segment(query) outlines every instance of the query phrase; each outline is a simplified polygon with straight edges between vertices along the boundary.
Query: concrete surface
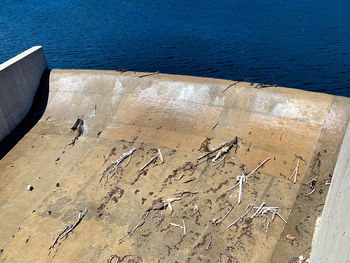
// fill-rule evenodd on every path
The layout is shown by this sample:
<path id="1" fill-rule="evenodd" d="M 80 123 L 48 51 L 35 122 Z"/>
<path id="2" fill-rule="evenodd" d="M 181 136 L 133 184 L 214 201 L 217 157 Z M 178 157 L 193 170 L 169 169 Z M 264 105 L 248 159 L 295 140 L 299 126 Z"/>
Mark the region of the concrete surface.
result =
<path id="1" fill-rule="evenodd" d="M 39 85 L 42 74 L 47 67 L 46 59 L 45 58 L 42 47 L 36 46 L 1 64 L 0 65 L 0 141 L 6 136 L 21 122 L 28 112 L 32 105 L 33 99 Z"/>
<path id="2" fill-rule="evenodd" d="M 321 214 L 328 187 L 323 184 L 333 172 L 339 150 L 350 116 L 350 99 L 278 87 L 256 88 L 255 84 L 241 82 L 225 90 L 234 81 L 161 74 L 142 77 L 145 73 L 106 71 L 52 70 L 49 79 L 49 96 L 46 109 L 39 122 L 0 161 L 1 178 L 0 185 L 0 246 L 3 250 L 0 260 L 6 262 L 105 262 L 113 255 L 120 257 L 120 262 L 296 262 L 300 255 L 309 256 L 316 219 Z M 212 138 L 210 146 L 214 147 L 238 135 L 240 147 L 230 150 L 224 162 L 215 166 L 209 161 L 192 168 L 202 153 L 198 150 L 206 136 Z M 243 214 L 248 204 L 260 205 L 264 201 L 269 206 L 277 206 L 281 215 L 288 221 L 287 225 L 276 217 L 266 235 L 259 218 L 244 218 L 237 226 L 227 229 L 228 225 Z M 236 183 L 236 176 L 251 170 L 268 157 L 272 158 L 243 187 L 243 199 L 219 225 L 212 224 L 213 219 L 222 218 L 237 198 L 237 189 L 227 193 L 228 188 Z M 144 224 L 130 236 L 122 238 L 138 224 L 155 199 L 176 197 L 176 193 L 186 190 L 197 191 L 197 194 L 186 194 L 172 205 L 175 210 L 151 211 Z M 122 169 L 111 178 L 105 186 L 99 180 L 108 166 L 132 147 L 137 147 L 129 165 L 122 163 Z M 54 249 L 48 249 L 62 229 L 76 221 L 79 211 L 87 208 L 88 212 L 76 229 L 65 239 L 60 239 Z M 84 116 L 89 132 L 68 146 L 77 134 L 70 129 L 79 116 Z M 159 147 L 164 157 L 164 165 L 158 160 L 139 174 L 138 170 L 156 154 Z M 297 163 L 296 154 L 303 157 L 295 185 L 289 178 Z M 315 193 L 306 196 L 312 189 L 305 184 L 318 174 Z M 182 224 L 184 218 L 188 235 L 183 236 L 183 230 L 168 223 Z M 32 192 L 25 189 L 29 184 L 35 188 Z M 286 234 L 294 236 L 294 240 L 285 239 Z M 159 226 L 160 215 L 165 216 Z M 196 206 L 200 213 L 193 213 Z M 184 173 L 182 180 L 176 180 Z"/>
<path id="3" fill-rule="evenodd" d="M 350 205 L 349 191 L 350 179 L 350 124 L 349 124 L 342 144 L 332 179 L 332 181 L 323 211 L 320 222 L 315 238 L 311 254 L 311 262 L 315 262 L 323 263 L 334 262 L 341 263 L 350 262 L 350 252 L 348 246 L 350 242 L 350 230 L 349 232 L 350 218 L 348 209 Z"/>

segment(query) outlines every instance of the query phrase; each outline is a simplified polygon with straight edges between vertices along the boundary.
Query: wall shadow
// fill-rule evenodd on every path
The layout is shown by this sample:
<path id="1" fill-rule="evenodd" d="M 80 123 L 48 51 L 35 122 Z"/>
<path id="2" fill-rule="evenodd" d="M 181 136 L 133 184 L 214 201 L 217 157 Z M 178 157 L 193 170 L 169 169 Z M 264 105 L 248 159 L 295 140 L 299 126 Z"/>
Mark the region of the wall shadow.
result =
<path id="1" fill-rule="evenodd" d="M 49 79 L 51 70 L 47 69 L 43 72 L 40 83 L 34 98 L 32 106 L 28 113 L 25 117 L 12 132 L 5 137 L 0 143 L 0 160 L 29 132 L 35 125 L 40 119 L 45 111 L 47 105 L 49 92 Z"/>

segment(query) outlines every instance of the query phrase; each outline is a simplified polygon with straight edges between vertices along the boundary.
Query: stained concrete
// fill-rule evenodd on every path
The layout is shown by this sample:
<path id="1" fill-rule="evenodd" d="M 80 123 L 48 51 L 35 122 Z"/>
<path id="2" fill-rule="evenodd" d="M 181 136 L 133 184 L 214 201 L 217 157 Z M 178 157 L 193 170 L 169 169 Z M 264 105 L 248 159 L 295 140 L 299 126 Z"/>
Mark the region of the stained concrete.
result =
<path id="1" fill-rule="evenodd" d="M 112 255 L 118 255 L 122 262 L 293 262 L 301 255 L 309 256 L 316 218 L 321 214 L 328 187 L 323 185 L 332 173 L 350 114 L 349 99 L 340 97 L 278 87 L 258 88 L 256 84 L 241 82 L 224 91 L 233 81 L 161 74 L 143 77 L 145 73 L 108 71 L 52 70 L 49 79 L 49 96 L 46 109 L 38 123 L 6 155 L 0 162 L 1 177 L 0 188 L 0 245 L 4 250 L 0 258 L 4 262 L 26 261 L 31 262 L 104 262 Z M 209 161 L 199 164 L 196 169 L 189 169 L 203 153 L 198 150 L 205 137 L 212 138 L 210 146 L 214 147 L 234 136 L 239 136 L 239 147 L 230 150 L 224 162 L 215 166 Z M 246 218 L 228 231 L 227 226 L 244 213 L 248 204 L 260 205 L 264 201 L 269 206 L 278 206 L 280 214 L 288 221 L 287 225 L 277 217 L 265 233 L 260 218 Z M 237 199 L 237 189 L 227 193 L 228 188 L 236 183 L 236 175 L 251 171 L 267 157 L 271 158 L 243 188 L 243 198 L 219 226 L 212 224 L 212 220 L 222 217 Z M 174 211 L 151 211 L 144 224 L 130 236 L 122 238 L 139 223 L 154 199 L 172 197 L 185 190 L 197 191 L 197 194 L 187 194 L 173 204 Z M 108 180 L 106 186 L 99 180 L 109 165 L 132 147 L 137 147 L 129 165 L 123 164 L 121 170 Z M 76 221 L 79 211 L 87 208 L 88 212 L 76 229 L 49 251 L 49 247 L 62 229 Z M 81 137 L 73 145 L 69 145 L 76 135 L 70 128 L 79 116 L 84 116 L 89 132 Z M 164 157 L 164 165 L 158 160 L 139 174 L 138 170 L 156 154 L 159 147 Z M 288 179 L 296 165 L 296 154 L 303 157 L 296 184 Z M 305 196 L 312 189 L 306 184 L 315 174 L 319 175 L 314 194 Z M 181 225 L 184 218 L 186 224 L 187 236 L 180 228 L 169 226 L 169 222 Z M 295 236 L 294 242 L 284 237 L 288 234 Z M 35 186 L 32 192 L 26 190 L 27 184 Z M 161 213 L 165 219 L 156 227 Z M 196 205 L 200 213 L 193 213 Z M 184 178 L 177 180 L 184 173 Z"/>

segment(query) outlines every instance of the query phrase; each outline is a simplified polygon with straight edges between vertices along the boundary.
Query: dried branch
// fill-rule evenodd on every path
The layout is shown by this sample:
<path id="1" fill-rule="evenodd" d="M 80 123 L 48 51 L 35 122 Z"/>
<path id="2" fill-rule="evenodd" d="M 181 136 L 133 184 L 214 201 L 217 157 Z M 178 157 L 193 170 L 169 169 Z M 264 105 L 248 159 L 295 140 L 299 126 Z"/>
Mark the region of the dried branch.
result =
<path id="1" fill-rule="evenodd" d="M 197 160 L 199 160 L 205 157 L 206 157 L 211 154 L 218 151 L 218 150 L 222 150 L 220 149 L 228 147 L 230 148 L 239 141 L 238 140 L 237 136 L 236 135 L 234 138 L 224 143 L 218 147 L 211 151 L 197 158 Z"/>
<path id="2" fill-rule="evenodd" d="M 149 215 L 149 212 L 146 212 L 146 213 L 138 224 L 129 232 L 128 233 L 125 237 L 130 235 L 131 236 L 136 230 L 138 228 L 144 224 L 146 219 Z"/>
<path id="3" fill-rule="evenodd" d="M 186 236 L 187 232 L 186 231 L 186 227 L 184 219 L 183 220 L 183 226 L 184 236 Z"/>
<path id="4" fill-rule="evenodd" d="M 52 247 L 53 249 L 58 240 L 61 236 L 63 234 L 67 231 L 70 226 L 66 226 L 66 228 L 61 231 L 56 237 L 52 244 L 49 248 L 49 251 Z"/>
<path id="5" fill-rule="evenodd" d="M 159 74 L 159 71 L 157 71 L 155 72 L 142 75 L 139 76 L 139 78 L 141 78 L 153 75 Z"/>
<path id="6" fill-rule="evenodd" d="M 163 156 L 160 149 L 158 147 L 158 151 L 161 162 L 162 165 L 164 162 Z"/>
<path id="7" fill-rule="evenodd" d="M 176 193 L 177 196 L 180 197 L 181 197 L 185 194 L 198 194 L 198 191 L 193 192 L 189 190 L 186 190 L 180 193 Z"/>
<path id="8" fill-rule="evenodd" d="M 245 213 L 234 221 L 234 222 L 227 226 L 227 230 L 228 229 L 243 219 L 254 207 L 254 205 L 253 204 L 249 204 L 245 210 Z"/>
<path id="9" fill-rule="evenodd" d="M 296 154 L 297 159 L 297 163 L 296 167 L 293 172 L 289 178 L 290 180 L 294 175 L 294 178 L 293 183 L 295 184 L 297 180 L 298 173 L 300 161 L 301 158 L 302 160 L 302 157 L 297 155 Z"/>
<path id="10" fill-rule="evenodd" d="M 235 85 L 237 84 L 241 81 L 237 81 L 231 84 L 222 91 L 222 93 L 223 93 L 231 87 L 233 86 L 237 86 Z"/>
<path id="11" fill-rule="evenodd" d="M 229 209 L 225 215 L 223 217 L 219 219 L 214 221 L 213 223 L 216 225 L 217 225 L 223 221 L 228 215 L 232 210 L 237 202 L 237 200 Z"/>
<path id="12" fill-rule="evenodd" d="M 88 209 L 83 210 L 85 211 L 79 212 L 79 213 L 77 221 L 67 229 L 67 230 L 62 237 L 62 239 L 68 236 L 69 233 L 75 229 L 75 228 L 81 221 L 88 211 Z"/>
<path id="13" fill-rule="evenodd" d="M 159 156 L 155 156 L 153 157 L 141 168 L 140 168 L 138 172 L 140 172 L 145 169 L 148 165 L 155 161 L 158 157 Z"/>
<path id="14" fill-rule="evenodd" d="M 256 212 L 253 213 L 250 218 L 252 219 L 260 212 L 263 207 L 264 205 L 265 207 L 265 202 L 264 202 L 257 208 Z"/>
<path id="15" fill-rule="evenodd" d="M 254 175 L 263 165 L 271 159 L 269 156 L 266 160 L 265 160 L 252 171 L 247 175 L 248 178 Z"/>
<path id="16" fill-rule="evenodd" d="M 125 153 L 118 159 L 109 166 L 106 169 L 102 175 L 99 182 L 101 182 L 103 178 L 104 177 L 105 177 L 105 181 L 104 186 L 105 186 L 108 180 L 109 174 L 115 173 L 115 171 L 119 168 L 121 164 L 126 158 L 131 156 L 136 149 L 137 148 L 133 148 L 131 149 Z"/>
<path id="17" fill-rule="evenodd" d="M 209 241 L 207 246 L 205 250 L 208 251 L 212 243 L 212 237 L 213 236 L 209 235 Z"/>

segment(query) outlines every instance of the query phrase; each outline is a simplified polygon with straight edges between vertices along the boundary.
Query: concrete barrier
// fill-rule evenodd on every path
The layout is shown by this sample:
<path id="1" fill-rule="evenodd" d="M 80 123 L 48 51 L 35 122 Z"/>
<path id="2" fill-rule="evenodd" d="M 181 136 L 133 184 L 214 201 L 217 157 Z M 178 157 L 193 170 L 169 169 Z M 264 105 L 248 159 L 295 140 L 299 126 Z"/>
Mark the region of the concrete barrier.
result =
<path id="1" fill-rule="evenodd" d="M 0 65 L 0 80 L 1 78 L 0 87 L 0 141 L 5 137 L 20 123 L 31 108 L 33 100 L 41 79 L 42 74 L 47 67 L 47 65 L 43 50 L 41 46 L 35 46 Z"/>
<path id="2" fill-rule="evenodd" d="M 345 134 L 336 165 L 333 175 L 331 185 L 327 197 L 324 209 L 321 218 L 320 225 L 317 229 L 315 241 L 312 247 L 311 258 L 312 263 L 334 262 L 341 263 L 350 262 L 350 252 L 348 248 L 350 240 L 350 219 L 348 210 L 350 206 L 349 190 L 350 182 L 350 146 L 350 123 Z"/>

